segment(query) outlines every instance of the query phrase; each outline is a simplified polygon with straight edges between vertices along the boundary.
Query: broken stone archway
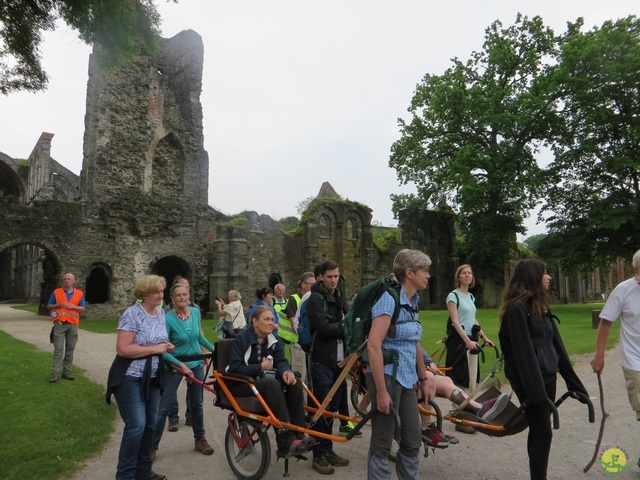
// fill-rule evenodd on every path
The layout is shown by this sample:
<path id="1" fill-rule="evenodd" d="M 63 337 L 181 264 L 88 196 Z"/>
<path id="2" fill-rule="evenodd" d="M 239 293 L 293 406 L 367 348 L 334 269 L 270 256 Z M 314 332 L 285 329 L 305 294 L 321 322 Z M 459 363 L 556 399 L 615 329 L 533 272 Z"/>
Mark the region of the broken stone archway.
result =
<path id="1" fill-rule="evenodd" d="M 48 314 L 45 307 L 52 292 L 57 286 L 60 269 L 60 264 L 51 247 L 39 242 L 19 239 L 7 244 L 0 245 L 0 301 L 19 301 L 27 303 L 35 303 L 39 305 L 40 314 Z"/>
<path id="2" fill-rule="evenodd" d="M 171 303 L 170 290 L 174 278 L 179 275 L 193 282 L 193 272 L 188 262 L 182 258 L 176 255 L 171 255 L 160 258 L 150 266 L 150 273 L 164 277 L 167 283 L 164 294 L 165 305 Z"/>
<path id="3" fill-rule="evenodd" d="M 86 279 L 85 299 L 88 304 L 103 304 L 107 302 L 111 299 L 111 287 L 113 276 L 111 267 L 105 263 L 99 262 L 90 266 L 88 270 L 88 275 Z"/>
<path id="4" fill-rule="evenodd" d="M 13 198 L 24 201 L 26 197 L 26 188 L 25 179 L 27 170 L 27 166 L 0 152 L 0 196 L 9 198 Z"/>

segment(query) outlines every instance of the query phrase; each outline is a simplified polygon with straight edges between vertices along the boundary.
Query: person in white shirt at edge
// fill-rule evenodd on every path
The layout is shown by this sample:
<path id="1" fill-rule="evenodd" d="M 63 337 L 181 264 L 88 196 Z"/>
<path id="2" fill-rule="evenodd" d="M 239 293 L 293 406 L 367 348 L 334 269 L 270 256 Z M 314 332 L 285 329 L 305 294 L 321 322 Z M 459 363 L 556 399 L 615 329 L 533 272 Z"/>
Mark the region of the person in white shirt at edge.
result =
<path id="1" fill-rule="evenodd" d="M 591 363 L 594 373 L 602 373 L 605 363 L 605 349 L 613 322 L 621 319 L 620 336 L 620 360 L 626 384 L 629 401 L 636 414 L 636 419 L 640 422 L 640 249 L 633 256 L 632 263 L 635 276 L 626 280 L 617 285 L 608 298 L 603 309 L 600 314 L 600 321 L 597 333 L 596 346 L 596 351 Z"/>

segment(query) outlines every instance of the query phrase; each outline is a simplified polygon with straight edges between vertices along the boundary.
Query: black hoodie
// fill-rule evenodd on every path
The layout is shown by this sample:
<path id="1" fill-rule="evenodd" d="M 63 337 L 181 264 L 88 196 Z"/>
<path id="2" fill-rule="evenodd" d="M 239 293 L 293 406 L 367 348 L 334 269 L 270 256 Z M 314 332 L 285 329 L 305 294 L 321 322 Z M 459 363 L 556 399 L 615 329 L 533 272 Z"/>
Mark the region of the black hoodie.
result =
<path id="1" fill-rule="evenodd" d="M 311 294 L 307 301 L 307 310 L 311 331 L 314 337 L 311 353 L 312 361 L 335 367 L 338 362 L 338 347 L 344 339 L 344 333 L 343 315 L 346 299 L 337 287 L 332 294 L 320 280 L 311 287 Z"/>

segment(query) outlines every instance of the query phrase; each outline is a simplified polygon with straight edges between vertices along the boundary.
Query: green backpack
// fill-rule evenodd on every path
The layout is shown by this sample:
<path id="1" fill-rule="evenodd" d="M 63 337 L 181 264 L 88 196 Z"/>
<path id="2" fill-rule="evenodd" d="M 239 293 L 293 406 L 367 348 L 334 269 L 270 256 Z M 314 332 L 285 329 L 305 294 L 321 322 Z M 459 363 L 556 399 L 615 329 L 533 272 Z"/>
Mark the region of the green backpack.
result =
<path id="1" fill-rule="evenodd" d="M 395 308 L 391 320 L 391 324 L 387 336 L 394 338 L 396 333 L 396 324 L 400 310 L 400 284 L 388 277 L 383 277 L 361 288 L 358 292 L 344 319 L 344 334 L 345 356 L 355 352 L 361 357 L 361 361 L 368 364 L 368 357 L 366 347 L 367 338 L 371 328 L 372 316 L 371 310 L 375 304 L 385 292 L 389 292 L 395 300 Z M 393 359 L 391 352 L 383 351 L 385 363 L 390 363 Z"/>

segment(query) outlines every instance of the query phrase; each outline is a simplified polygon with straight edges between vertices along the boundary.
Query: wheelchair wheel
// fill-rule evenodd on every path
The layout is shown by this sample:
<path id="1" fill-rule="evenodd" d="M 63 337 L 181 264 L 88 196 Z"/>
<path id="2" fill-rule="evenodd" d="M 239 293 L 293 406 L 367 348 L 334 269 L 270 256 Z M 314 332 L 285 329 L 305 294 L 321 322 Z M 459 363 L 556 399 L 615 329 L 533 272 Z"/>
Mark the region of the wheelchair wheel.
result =
<path id="1" fill-rule="evenodd" d="M 262 429 L 260 423 L 236 415 L 233 412 L 230 416 L 230 422 L 225 433 L 225 451 L 228 463 L 231 469 L 237 477 L 243 480 L 260 480 L 266 473 L 270 464 L 271 450 L 270 441 L 267 432 Z"/>
<path id="2" fill-rule="evenodd" d="M 359 379 L 352 383 L 350 394 L 351 402 L 353 407 L 358 414 L 362 417 L 368 413 L 370 409 L 370 402 L 369 395 L 364 385 Z"/>

